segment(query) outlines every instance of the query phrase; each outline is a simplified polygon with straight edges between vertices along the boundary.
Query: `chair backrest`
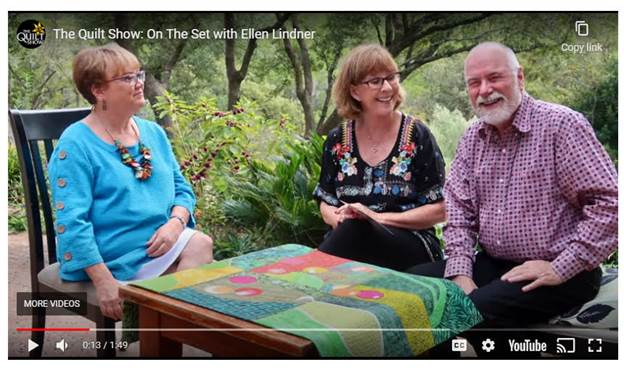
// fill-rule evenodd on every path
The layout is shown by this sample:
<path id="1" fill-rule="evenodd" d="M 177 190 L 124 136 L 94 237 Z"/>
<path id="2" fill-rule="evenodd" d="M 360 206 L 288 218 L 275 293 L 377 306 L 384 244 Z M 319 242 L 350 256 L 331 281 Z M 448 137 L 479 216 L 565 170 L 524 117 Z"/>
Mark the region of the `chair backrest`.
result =
<path id="1" fill-rule="evenodd" d="M 44 229 L 47 243 L 47 256 L 50 264 L 56 262 L 56 248 L 52 209 L 47 176 L 47 164 L 53 151 L 55 142 L 70 124 L 83 118 L 90 113 L 90 108 L 81 108 L 77 109 L 41 110 L 9 110 L 9 116 L 19 160 L 21 176 L 24 191 L 30 250 L 30 268 L 32 288 L 33 292 L 38 291 L 37 275 L 44 267 L 44 259 L 45 253 L 43 239 Z M 42 157 L 42 151 L 46 155 Z"/>

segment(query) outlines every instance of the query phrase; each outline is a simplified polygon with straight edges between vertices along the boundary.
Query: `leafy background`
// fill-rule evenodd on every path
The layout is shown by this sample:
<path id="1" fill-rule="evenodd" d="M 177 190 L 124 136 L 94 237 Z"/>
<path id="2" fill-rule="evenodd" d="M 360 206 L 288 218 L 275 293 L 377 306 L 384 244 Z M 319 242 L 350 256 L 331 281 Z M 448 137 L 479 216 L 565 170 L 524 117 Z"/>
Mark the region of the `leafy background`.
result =
<path id="1" fill-rule="evenodd" d="M 617 13 L 169 13 L 9 13 L 9 103 L 11 108 L 36 109 L 88 106 L 74 88 L 71 76 L 72 57 L 83 47 L 104 44 L 112 40 L 56 40 L 53 29 L 77 30 L 110 29 L 140 30 L 169 28 L 218 30 L 223 28 L 292 29 L 315 31 L 315 38 L 307 40 L 179 40 L 115 40 L 139 56 L 147 73 L 145 92 L 149 102 L 139 115 L 156 121 L 168 130 L 179 162 L 198 196 L 197 219 L 199 228 L 214 237 L 216 258 L 224 258 L 287 242 L 317 246 L 327 231 L 311 193 L 318 179 L 323 136 L 340 122 L 329 94 L 342 56 L 359 43 L 376 42 L 386 46 L 400 65 L 407 98 L 401 110 L 421 118 L 431 128 L 450 167 L 459 138 L 474 118 L 463 83 L 463 61 L 467 50 L 480 41 L 495 40 L 513 46 L 525 71 L 527 92 L 537 98 L 569 106 L 584 113 L 617 166 Z M 9 228 L 13 232 L 25 229 L 22 188 L 15 149 L 9 137 Z M 45 44 L 34 50 L 22 48 L 14 37 L 18 24 L 27 19 L 37 19 L 46 26 L 47 36 Z M 602 43 L 603 53 L 574 54 L 562 51 L 561 44 Z M 579 37 L 574 34 L 574 22 L 581 18 L 590 25 L 590 36 Z M 617 254 L 609 262 L 617 263 Z"/>

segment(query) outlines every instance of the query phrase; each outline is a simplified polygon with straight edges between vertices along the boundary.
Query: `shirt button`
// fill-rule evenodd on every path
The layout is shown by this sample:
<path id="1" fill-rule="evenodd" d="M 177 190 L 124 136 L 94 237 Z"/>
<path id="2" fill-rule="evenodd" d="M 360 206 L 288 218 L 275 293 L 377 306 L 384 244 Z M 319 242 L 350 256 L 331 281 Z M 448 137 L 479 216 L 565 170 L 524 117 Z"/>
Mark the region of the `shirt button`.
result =
<path id="1" fill-rule="evenodd" d="M 57 210 L 63 210 L 64 208 L 64 203 L 62 202 L 57 202 L 56 207 Z"/>
<path id="2" fill-rule="evenodd" d="M 64 179 L 60 178 L 57 181 L 57 185 L 62 188 L 66 186 L 66 181 Z"/>
<path id="3" fill-rule="evenodd" d="M 71 252 L 68 252 L 64 253 L 63 257 L 65 261 L 70 261 L 72 259 L 72 255 Z"/>
<path id="4" fill-rule="evenodd" d="M 65 229 L 65 225 L 61 224 L 60 224 L 58 225 L 57 225 L 56 229 L 57 233 L 61 234 L 64 233 Z"/>
<path id="5" fill-rule="evenodd" d="M 59 158 L 62 160 L 66 159 L 67 155 L 68 154 L 64 151 L 60 151 L 59 154 Z"/>

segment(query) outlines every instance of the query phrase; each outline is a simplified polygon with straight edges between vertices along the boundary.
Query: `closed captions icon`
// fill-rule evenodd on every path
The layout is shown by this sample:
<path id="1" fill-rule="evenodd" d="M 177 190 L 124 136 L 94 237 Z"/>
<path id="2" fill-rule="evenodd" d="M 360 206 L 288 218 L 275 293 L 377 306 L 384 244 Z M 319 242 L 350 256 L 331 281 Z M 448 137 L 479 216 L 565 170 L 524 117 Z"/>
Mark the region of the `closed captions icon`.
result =
<path id="1" fill-rule="evenodd" d="M 452 342 L 452 351 L 455 352 L 463 352 L 467 350 L 467 340 L 462 338 L 458 338 L 460 339 L 453 339 Z"/>

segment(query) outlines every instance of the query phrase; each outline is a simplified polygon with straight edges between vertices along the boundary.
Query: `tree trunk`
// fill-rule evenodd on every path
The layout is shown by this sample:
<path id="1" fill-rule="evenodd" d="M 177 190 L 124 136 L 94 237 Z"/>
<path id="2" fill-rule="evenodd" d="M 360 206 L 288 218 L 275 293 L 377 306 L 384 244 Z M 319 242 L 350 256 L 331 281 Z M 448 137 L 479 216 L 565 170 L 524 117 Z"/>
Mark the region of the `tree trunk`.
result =
<path id="1" fill-rule="evenodd" d="M 340 49 L 336 49 L 333 54 L 332 60 L 326 63 L 328 65 L 327 72 L 327 86 L 324 101 L 322 106 L 321 111 L 316 127 L 317 133 L 319 128 L 325 120 L 327 116 L 327 113 L 331 99 L 331 95 L 334 81 L 334 72 L 337 66 L 340 57 L 341 51 Z"/>
<path id="2" fill-rule="evenodd" d="M 319 125 L 317 129 L 317 133 L 321 135 L 327 135 L 333 128 L 338 126 L 342 120 L 342 118 L 338 113 L 336 109 L 334 109 L 330 115 L 323 123 Z"/>
<path id="3" fill-rule="evenodd" d="M 232 110 L 240 98 L 240 90 L 242 81 L 243 80 L 235 77 L 230 78 L 228 74 L 228 98 L 227 109 Z"/>
<path id="4" fill-rule="evenodd" d="M 147 99 L 150 103 L 154 112 L 156 118 L 156 122 L 163 127 L 167 128 L 172 126 L 172 122 L 171 118 L 167 115 L 161 118 L 159 116 L 159 112 L 153 108 L 159 96 L 163 96 L 167 88 L 151 74 L 146 74 L 144 89 L 144 94 Z"/>
<path id="5" fill-rule="evenodd" d="M 240 95 L 240 87 L 242 80 L 240 72 L 236 68 L 235 43 L 235 38 L 226 38 L 225 43 L 225 59 L 226 73 L 228 81 L 228 98 L 227 109 L 229 110 L 233 108 L 233 107 L 239 99 Z M 234 29 L 235 25 L 234 14 L 230 13 L 224 13 L 224 29 Z M 249 50 L 251 39 L 247 49 Z"/>
<path id="6" fill-rule="evenodd" d="M 301 104 L 304 111 L 304 115 L 305 127 L 304 136 L 308 137 L 312 130 L 315 124 L 314 120 L 313 107 L 312 101 L 314 92 L 314 82 L 312 76 L 312 67 L 308 49 L 304 39 L 298 39 L 299 53 L 296 53 L 288 38 L 283 39 L 286 52 L 293 67 L 296 87 L 296 94 Z M 293 15 L 291 21 L 293 25 L 293 29 L 300 29 L 296 15 Z"/>
<path id="7" fill-rule="evenodd" d="M 227 109 L 231 111 L 240 98 L 240 90 L 242 82 L 246 78 L 251 60 L 257 45 L 257 39 L 249 39 L 242 62 L 240 69 L 236 69 L 236 61 L 235 48 L 236 42 L 234 38 L 227 38 L 225 41 L 225 57 L 226 73 L 228 81 L 228 104 Z M 224 29 L 236 29 L 235 17 L 233 13 L 224 13 Z M 271 31 L 282 26 L 290 15 L 286 14 L 279 16 L 275 24 L 271 26 L 260 29 L 259 31 Z"/>
<path id="8" fill-rule="evenodd" d="M 167 88 L 172 71 L 181 58 L 182 53 L 187 43 L 187 39 L 181 39 L 176 43 L 173 51 L 168 59 L 164 63 L 146 68 L 146 78 L 144 86 L 144 94 L 146 98 L 150 103 L 155 116 L 156 122 L 164 128 L 170 127 L 172 124 L 171 118 L 167 116 L 160 118 L 160 112 L 153 107 L 159 96 L 163 96 Z M 123 30 L 128 30 L 132 29 L 128 14 L 122 13 L 116 13 L 114 16 L 114 22 L 116 27 Z M 116 42 L 122 47 L 128 50 L 139 57 L 138 53 L 134 44 L 131 40 L 121 38 Z M 197 28 L 199 24 L 197 22 L 192 28 Z"/>

